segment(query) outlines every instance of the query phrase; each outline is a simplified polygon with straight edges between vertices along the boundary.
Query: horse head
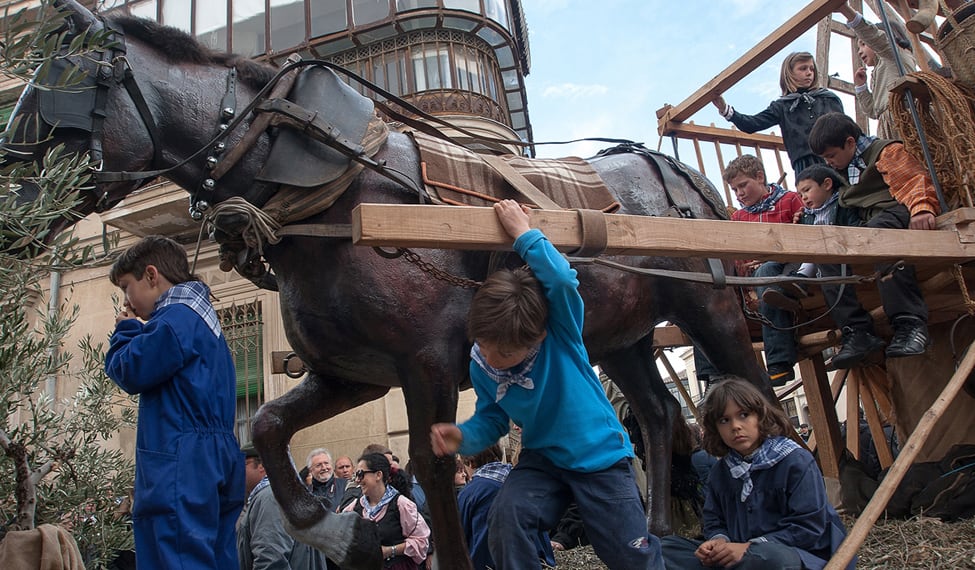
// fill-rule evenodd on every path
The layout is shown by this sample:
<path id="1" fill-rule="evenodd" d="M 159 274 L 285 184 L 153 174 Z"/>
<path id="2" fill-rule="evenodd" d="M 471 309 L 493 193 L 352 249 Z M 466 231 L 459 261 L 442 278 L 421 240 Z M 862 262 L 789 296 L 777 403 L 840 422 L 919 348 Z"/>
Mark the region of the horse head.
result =
<path id="1" fill-rule="evenodd" d="M 226 138 L 229 146 L 235 134 L 224 132 L 235 108 L 227 108 L 227 96 L 249 98 L 273 76 L 275 70 L 244 58 L 210 51 L 183 32 L 151 21 L 128 17 L 102 17 L 94 14 L 73 0 L 54 1 L 64 20 L 61 49 L 49 63 L 41 67 L 22 93 L 9 122 L 11 127 L 2 143 L 3 166 L 19 162 L 40 162 L 48 150 L 60 145 L 69 153 L 87 154 L 92 171 L 92 184 L 80 189 L 80 202 L 73 216 L 55 222 L 51 235 L 91 213 L 105 211 L 161 174 L 190 191 L 193 203 L 218 203 L 234 194 L 226 187 L 207 187 L 208 164 L 225 146 L 214 141 Z M 88 41 L 99 33 L 104 43 L 80 54 L 69 52 L 69 44 L 81 35 Z M 26 180 L 19 191 L 20 200 L 34 200 L 42 188 Z M 235 77 L 233 82 L 213 74 L 213 66 L 224 68 Z M 81 79 L 59 86 L 59 79 L 71 74 Z M 234 173 L 240 179 L 254 173 Z M 198 128 L 210 124 L 213 130 Z"/>

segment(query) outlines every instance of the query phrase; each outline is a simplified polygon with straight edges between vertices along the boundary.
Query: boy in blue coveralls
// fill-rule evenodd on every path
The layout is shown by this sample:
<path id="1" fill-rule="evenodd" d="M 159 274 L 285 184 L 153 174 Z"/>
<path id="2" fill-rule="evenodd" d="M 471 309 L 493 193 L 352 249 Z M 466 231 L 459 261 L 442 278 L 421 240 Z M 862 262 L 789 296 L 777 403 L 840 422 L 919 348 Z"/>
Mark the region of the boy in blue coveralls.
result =
<path id="1" fill-rule="evenodd" d="M 532 538 L 542 530 L 554 527 L 571 500 L 577 504 L 596 554 L 612 570 L 663 569 L 659 540 L 647 532 L 646 520 L 631 464 L 633 448 L 589 362 L 582 336 L 584 309 L 576 273 L 540 231 L 530 229 L 528 212 L 511 199 L 494 205 L 500 221 L 514 241 L 514 249 L 532 269 L 494 272 L 476 293 L 470 309 L 467 331 L 472 342 L 470 374 L 477 398 L 475 415 L 462 424 L 437 423 L 431 428 L 431 442 L 435 455 L 474 455 L 509 431 L 509 418 L 522 428 L 522 449 L 519 460 L 496 497 L 489 516 L 489 550 L 498 570 L 541 568 Z"/>
<path id="2" fill-rule="evenodd" d="M 132 514 L 138 567 L 149 569 L 225 569 L 238 567 L 234 525 L 244 503 L 244 458 L 234 433 L 236 398 L 236 377 L 232 357 L 209 297 L 209 288 L 190 273 L 184 249 L 174 241 L 160 236 L 148 236 L 126 251 L 112 266 L 109 278 L 125 295 L 124 309 L 118 315 L 106 359 L 106 373 L 127 393 L 140 395 L 136 449 L 135 505 Z"/>

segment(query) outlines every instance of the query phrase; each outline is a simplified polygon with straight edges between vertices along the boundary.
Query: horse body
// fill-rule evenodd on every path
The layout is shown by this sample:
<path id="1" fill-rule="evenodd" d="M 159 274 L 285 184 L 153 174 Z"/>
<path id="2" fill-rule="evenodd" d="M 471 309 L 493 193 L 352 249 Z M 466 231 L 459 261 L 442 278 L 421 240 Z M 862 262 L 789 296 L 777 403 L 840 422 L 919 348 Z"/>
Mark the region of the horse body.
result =
<path id="1" fill-rule="evenodd" d="M 384 395 L 392 386 L 402 386 L 408 411 L 411 456 L 429 500 L 439 561 L 451 568 L 469 567 L 453 491 L 454 461 L 434 458 L 428 436 L 431 424 L 455 420 L 458 388 L 467 378 L 470 345 L 465 336 L 466 313 L 474 291 L 440 281 L 401 259 L 387 259 L 346 239 L 291 236 L 264 248 L 264 257 L 276 275 L 287 339 L 310 371 L 303 381 L 287 394 L 262 406 L 253 424 L 254 441 L 263 458 L 272 487 L 295 536 L 318 547 L 346 568 L 365 568 L 378 566 L 380 551 L 374 531 L 359 516 L 331 514 L 303 487 L 289 458 L 288 445 L 294 432 Z M 584 334 L 590 356 L 621 388 L 640 424 L 649 460 L 648 526 L 656 534 L 669 533 L 670 433 L 680 409 L 657 372 L 652 349 L 653 326 L 664 320 L 676 323 L 693 338 L 720 370 L 751 379 L 769 392 L 767 381 L 752 352 L 748 333 L 733 291 L 585 265 L 577 267 L 586 309 Z M 127 30 L 127 55 L 163 136 L 163 162 L 174 165 L 192 154 L 214 135 L 228 68 L 212 62 L 173 62 L 157 47 Z M 659 215 L 671 207 L 661 175 L 641 155 L 621 154 L 593 159 L 594 167 L 627 214 Z M 104 169 L 113 171 L 151 169 L 152 143 L 130 98 L 118 87 L 111 90 L 104 136 Z M 351 210 L 359 203 L 416 203 L 418 197 L 385 177 L 367 169 L 331 207 L 303 223 L 349 223 Z M 271 139 L 266 133 L 206 198 L 212 203 L 248 193 L 269 151 Z M 488 253 L 421 249 L 424 260 L 459 277 L 482 281 L 488 273 Z M 393 132 L 375 158 L 419 181 L 419 154 L 407 136 Z M 637 267 L 700 271 L 705 267 L 701 259 L 620 257 L 615 260 Z M 207 172 L 201 158 L 181 166 L 165 176 L 194 193 Z M 73 150 L 87 150 L 86 133 L 54 130 L 52 142 L 65 142 Z M 139 185 L 128 182 L 99 186 L 109 207 Z M 17 113 L 29 112 L 36 104 L 36 92 L 28 88 Z M 258 89 L 240 83 L 236 97 L 249 102 Z M 701 197 L 685 182 L 684 195 L 696 197 L 699 212 L 707 209 Z M 81 7 L 75 7 L 80 18 L 97 21 Z M 241 136 L 232 134 L 228 146 Z"/>

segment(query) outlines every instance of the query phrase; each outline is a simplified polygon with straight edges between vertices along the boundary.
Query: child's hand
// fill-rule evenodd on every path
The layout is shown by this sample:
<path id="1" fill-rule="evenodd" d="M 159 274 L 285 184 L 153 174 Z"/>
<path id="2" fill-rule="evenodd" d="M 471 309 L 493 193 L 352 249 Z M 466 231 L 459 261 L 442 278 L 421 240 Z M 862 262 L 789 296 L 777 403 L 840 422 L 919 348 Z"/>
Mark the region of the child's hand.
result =
<path id="1" fill-rule="evenodd" d="M 801 210 L 797 210 L 799 211 L 796 211 L 793 217 L 792 223 L 796 224 L 800 223 L 801 219 L 803 215 L 803 211 Z"/>
<path id="2" fill-rule="evenodd" d="M 431 428 L 431 443 L 434 454 L 438 456 L 454 455 L 458 452 L 463 436 L 456 424 L 448 423 L 436 423 Z"/>
<path id="3" fill-rule="evenodd" d="M 725 543 L 725 539 L 721 538 L 704 541 L 695 551 L 695 556 L 700 560 L 702 565 L 707 566 L 714 566 L 715 564 L 712 560 L 714 550 L 717 545 Z"/>
<path id="4" fill-rule="evenodd" d="M 910 218 L 909 227 L 910 229 L 921 230 L 932 230 L 936 229 L 936 220 L 934 214 L 930 212 L 925 211 L 914 215 Z"/>
<path id="5" fill-rule="evenodd" d="M 116 325 L 123 320 L 136 318 L 135 315 L 129 313 L 127 309 L 123 309 L 115 316 L 115 321 Z"/>
<path id="6" fill-rule="evenodd" d="M 734 566 L 740 562 L 751 543 L 747 542 L 743 543 L 727 542 L 722 542 L 715 545 L 711 552 L 710 559 L 711 565 L 725 567 L 725 568 Z"/>
<path id="7" fill-rule="evenodd" d="M 859 67 L 854 73 L 854 86 L 862 86 L 866 84 L 867 80 L 867 72 L 865 67 Z"/>
<path id="8" fill-rule="evenodd" d="M 520 205 L 515 200 L 502 200 L 494 205 L 495 210 L 502 225 L 506 231 L 512 238 L 516 239 L 524 233 L 530 230 L 528 208 Z"/>
<path id="9" fill-rule="evenodd" d="M 726 103 L 721 94 L 717 94 L 712 98 L 711 102 L 717 109 L 722 114 L 727 106 Z"/>

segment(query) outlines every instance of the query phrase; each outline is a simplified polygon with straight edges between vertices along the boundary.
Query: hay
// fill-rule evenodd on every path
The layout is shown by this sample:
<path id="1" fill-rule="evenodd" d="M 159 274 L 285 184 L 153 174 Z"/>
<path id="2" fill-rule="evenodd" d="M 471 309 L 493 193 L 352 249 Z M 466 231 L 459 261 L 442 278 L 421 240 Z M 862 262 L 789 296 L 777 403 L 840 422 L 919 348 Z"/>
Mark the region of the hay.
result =
<path id="1" fill-rule="evenodd" d="M 879 520 L 874 526 L 858 554 L 857 570 L 904 570 L 908 569 L 947 570 L 975 569 L 975 518 L 946 524 L 938 519 L 919 517 L 906 520 Z M 595 555 L 591 547 L 583 547 L 555 554 L 559 570 L 603 570 L 607 568 Z M 848 529 L 856 521 L 850 517 L 843 517 Z"/>

